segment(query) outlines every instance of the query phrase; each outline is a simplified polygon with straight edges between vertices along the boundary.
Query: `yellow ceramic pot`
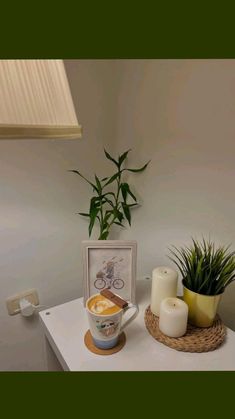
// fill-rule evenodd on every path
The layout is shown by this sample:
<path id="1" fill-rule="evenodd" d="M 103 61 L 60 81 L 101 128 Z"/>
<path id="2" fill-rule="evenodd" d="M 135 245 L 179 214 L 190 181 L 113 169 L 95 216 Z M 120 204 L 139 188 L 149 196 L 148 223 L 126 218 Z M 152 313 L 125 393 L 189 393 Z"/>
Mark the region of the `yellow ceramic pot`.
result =
<path id="1" fill-rule="evenodd" d="M 199 294 L 190 290 L 184 286 L 184 281 L 183 284 L 183 299 L 187 304 L 189 309 L 188 316 L 188 321 L 193 325 L 200 327 L 208 327 L 212 325 L 216 315 L 219 303 L 221 299 L 222 293 L 214 296 Z"/>

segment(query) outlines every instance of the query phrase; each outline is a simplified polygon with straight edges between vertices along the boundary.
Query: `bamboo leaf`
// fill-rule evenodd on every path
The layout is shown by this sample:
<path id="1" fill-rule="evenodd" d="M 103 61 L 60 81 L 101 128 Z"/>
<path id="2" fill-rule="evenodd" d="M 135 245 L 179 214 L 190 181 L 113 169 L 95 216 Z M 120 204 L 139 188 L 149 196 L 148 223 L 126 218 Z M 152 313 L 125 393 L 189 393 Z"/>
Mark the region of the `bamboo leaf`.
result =
<path id="1" fill-rule="evenodd" d="M 122 207 L 126 218 L 130 226 L 131 226 L 131 216 L 130 211 L 128 205 L 126 205 L 126 204 L 122 202 Z"/>
<path id="2" fill-rule="evenodd" d="M 114 203 L 109 199 L 106 197 L 105 196 L 105 201 L 113 208 L 115 208 L 115 203 Z"/>
<path id="3" fill-rule="evenodd" d="M 132 150 L 130 149 L 125 152 L 120 156 L 119 157 L 119 162 L 118 160 L 119 166 L 120 168 L 123 162 L 124 162 L 127 157 L 128 153 Z"/>
<path id="4" fill-rule="evenodd" d="M 116 179 L 120 176 L 120 172 L 115 173 L 113 176 L 111 176 L 108 181 L 108 182 L 105 183 L 104 187 L 110 184 Z"/>
<path id="5" fill-rule="evenodd" d="M 89 232 L 89 236 L 90 238 L 93 229 L 96 217 L 99 211 L 100 210 L 96 207 L 92 207 L 90 211 L 90 222 L 88 230 Z"/>
<path id="6" fill-rule="evenodd" d="M 120 186 L 123 198 L 125 203 L 126 203 L 127 197 L 127 195 L 130 195 L 134 201 L 138 201 L 137 200 L 135 196 L 130 189 L 129 185 L 126 183 L 122 183 Z"/>
<path id="7" fill-rule="evenodd" d="M 93 189 L 97 191 L 98 194 L 98 190 L 96 186 L 97 185 L 95 185 L 91 182 L 85 177 L 77 170 L 69 170 L 67 171 L 72 172 L 79 175 L 81 177 L 89 184 L 93 187 Z"/>
<path id="8" fill-rule="evenodd" d="M 102 233 L 99 238 L 99 240 L 106 240 L 109 234 L 109 231 L 106 231 L 102 232 Z"/>
<path id="9" fill-rule="evenodd" d="M 108 152 L 104 149 L 105 154 L 106 158 L 113 162 L 119 169 L 119 164 Z"/>
<path id="10" fill-rule="evenodd" d="M 133 199 L 133 200 L 137 202 L 137 200 L 135 196 L 131 190 L 130 189 L 128 185 L 128 193 Z"/>
<path id="11" fill-rule="evenodd" d="M 95 175 L 96 184 L 97 186 L 98 192 L 100 195 L 102 191 L 102 187 L 99 179 L 97 176 L 98 175 Z"/>
<path id="12" fill-rule="evenodd" d="M 115 194 L 112 192 L 106 192 L 106 193 L 101 196 L 104 197 L 105 197 L 109 195 L 113 196 L 115 199 Z"/>
<path id="13" fill-rule="evenodd" d="M 115 222 L 114 220 L 114 224 L 118 225 L 124 228 L 126 227 L 121 223 L 116 221 Z"/>
<path id="14" fill-rule="evenodd" d="M 140 204 L 136 202 L 137 203 L 128 204 L 128 205 L 130 208 L 138 206 L 140 206 Z"/>
<path id="15" fill-rule="evenodd" d="M 125 203 L 126 203 L 127 195 L 127 183 L 122 183 L 120 186 L 124 202 Z"/>
<path id="16" fill-rule="evenodd" d="M 103 229 L 103 230 L 107 230 L 108 226 L 109 226 L 108 223 L 109 222 L 104 221 L 102 225 Z"/>
<path id="17" fill-rule="evenodd" d="M 97 207 L 95 208 L 99 207 L 102 202 L 102 197 L 96 196 L 94 197 L 92 197 L 90 201 L 90 208 L 89 212 L 91 212 L 91 209 L 95 207 Z"/>
<path id="18" fill-rule="evenodd" d="M 120 221 L 118 222 L 122 222 L 122 221 L 124 217 L 121 211 L 120 211 L 116 208 L 114 208 L 113 213 L 115 218 L 116 218 Z"/>
<path id="19" fill-rule="evenodd" d="M 102 230 L 110 229 L 109 228 L 110 226 L 108 221 L 109 221 L 110 218 L 112 214 L 112 211 L 106 211 L 105 214 L 102 225 Z"/>
<path id="20" fill-rule="evenodd" d="M 144 171 L 147 167 L 151 160 L 149 160 L 143 167 L 137 169 L 133 169 L 127 168 L 122 170 L 125 170 L 131 172 L 137 173 L 135 172 L 140 172 Z"/>

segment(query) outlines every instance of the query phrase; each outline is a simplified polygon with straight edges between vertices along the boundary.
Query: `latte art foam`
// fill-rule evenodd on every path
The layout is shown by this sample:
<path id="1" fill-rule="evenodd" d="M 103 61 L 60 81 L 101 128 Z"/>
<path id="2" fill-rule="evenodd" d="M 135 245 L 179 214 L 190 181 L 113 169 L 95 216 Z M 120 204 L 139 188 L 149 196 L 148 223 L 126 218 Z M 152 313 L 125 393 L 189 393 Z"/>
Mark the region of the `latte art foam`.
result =
<path id="1" fill-rule="evenodd" d="M 95 313 L 99 314 L 111 307 L 112 307 L 116 306 L 110 301 L 97 301 L 91 305 L 91 311 L 93 311 Z"/>
<path id="2" fill-rule="evenodd" d="M 111 301 L 100 295 L 98 295 L 91 299 L 88 304 L 89 309 L 95 314 L 99 314 L 103 315 L 116 313 L 116 312 L 120 311 L 120 307 L 119 307 Z"/>

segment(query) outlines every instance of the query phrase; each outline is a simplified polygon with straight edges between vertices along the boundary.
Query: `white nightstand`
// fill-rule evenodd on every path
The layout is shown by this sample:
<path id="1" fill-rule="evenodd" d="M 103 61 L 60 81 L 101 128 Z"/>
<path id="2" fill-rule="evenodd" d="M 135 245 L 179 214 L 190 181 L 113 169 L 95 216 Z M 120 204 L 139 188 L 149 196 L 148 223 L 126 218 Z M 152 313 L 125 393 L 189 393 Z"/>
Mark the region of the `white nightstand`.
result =
<path id="1" fill-rule="evenodd" d="M 44 310 L 39 313 L 43 329 L 46 339 L 50 346 L 47 350 L 49 351 L 51 347 L 64 371 L 174 371 L 235 370 L 235 334 L 231 329 L 227 328 L 227 336 L 223 345 L 214 351 L 206 353 L 192 353 L 180 352 L 170 348 L 156 341 L 147 331 L 144 322 L 144 313 L 150 299 L 150 281 L 145 280 L 141 280 L 137 282 L 137 299 L 140 308 L 140 312 L 138 316 L 134 321 L 125 331 L 127 339 L 126 344 L 122 350 L 115 354 L 107 356 L 96 355 L 90 352 L 84 344 L 84 335 L 88 328 L 88 323 L 85 310 L 83 306 L 83 299 L 81 298 Z"/>

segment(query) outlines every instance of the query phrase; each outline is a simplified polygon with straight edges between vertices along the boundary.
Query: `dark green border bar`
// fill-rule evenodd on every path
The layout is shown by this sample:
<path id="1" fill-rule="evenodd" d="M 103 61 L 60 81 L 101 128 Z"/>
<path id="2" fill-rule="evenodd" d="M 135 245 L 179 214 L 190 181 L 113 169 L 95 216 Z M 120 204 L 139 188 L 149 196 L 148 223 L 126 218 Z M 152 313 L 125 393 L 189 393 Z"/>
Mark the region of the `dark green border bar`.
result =
<path id="1" fill-rule="evenodd" d="M 75 2 L 55 3 L 42 1 L 38 4 L 19 2 L 13 5 L 7 3 L 3 5 L 0 33 L 1 38 L 0 51 L 0 58 L 76 58 L 80 59 L 155 58 L 235 58 L 234 27 L 234 15 L 230 2 L 225 0 L 221 3 L 200 0 L 191 2 L 182 1 L 154 2 L 147 0 L 140 2 L 119 0 L 118 2 L 102 0 L 98 2 Z"/>
<path id="2" fill-rule="evenodd" d="M 0 373 L 1 395 L 1 407 L 11 409 L 11 418 L 14 415 L 22 417 L 25 409 L 36 415 L 54 414 L 60 413 L 70 417 L 69 413 L 73 410 L 77 417 L 89 413 L 89 418 L 92 414 L 99 417 L 100 408 L 105 409 L 105 412 L 115 412 L 117 417 L 118 409 L 125 412 L 125 417 L 134 413 L 143 414 L 145 418 L 152 411 L 156 417 L 163 413 L 164 417 L 193 417 L 198 414 L 203 418 L 207 413 L 211 417 L 219 415 L 226 418 L 226 413 L 233 407 L 233 398 L 235 378 L 235 373 L 231 372 L 131 372 L 127 373 L 121 372 L 87 372 L 81 373 L 57 372 L 29 373 L 20 372 L 18 373 Z"/>

